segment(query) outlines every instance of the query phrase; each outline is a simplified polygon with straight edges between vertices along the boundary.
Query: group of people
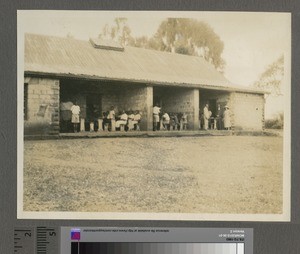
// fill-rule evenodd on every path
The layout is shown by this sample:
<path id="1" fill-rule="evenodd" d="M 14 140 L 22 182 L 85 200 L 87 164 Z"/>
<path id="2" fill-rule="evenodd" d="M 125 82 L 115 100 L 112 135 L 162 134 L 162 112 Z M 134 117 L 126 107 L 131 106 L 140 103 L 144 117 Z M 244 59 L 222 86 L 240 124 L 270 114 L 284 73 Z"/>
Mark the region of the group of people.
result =
<path id="1" fill-rule="evenodd" d="M 132 130 L 139 130 L 139 124 L 141 120 L 141 114 L 139 110 L 134 111 L 132 110 L 127 111 L 123 110 L 122 110 L 120 114 L 116 115 L 113 105 L 108 112 L 103 112 L 103 120 L 102 124 L 105 131 L 105 125 L 107 125 L 110 132 L 113 128 L 113 122 L 115 122 L 115 129 L 120 130 L 122 125 L 123 126 L 125 131 Z"/>
<path id="2" fill-rule="evenodd" d="M 130 130 L 139 130 L 139 124 L 141 120 L 141 114 L 138 109 L 135 111 L 131 110 L 126 112 L 123 110 L 120 114 L 116 115 L 115 111 L 114 106 L 111 106 L 110 110 L 105 112 L 102 112 L 102 116 L 97 116 L 95 119 L 95 113 L 91 119 L 88 119 L 93 126 L 96 125 L 97 128 L 92 127 L 94 128 L 92 129 L 96 131 L 102 127 L 102 131 L 107 129 L 110 131 L 115 128 L 120 130 L 121 126 L 124 126 L 125 131 Z M 72 114 L 71 121 L 72 125 L 73 123 L 74 132 L 78 132 L 79 128 L 80 120 L 80 111 L 81 113 L 80 106 L 76 104 L 78 103 L 75 101 L 75 102 L 70 109 Z M 98 126 L 99 123 L 99 119 L 103 120 L 102 121 L 102 125 L 103 126 Z"/>
<path id="3" fill-rule="evenodd" d="M 217 105 L 216 117 L 212 118 L 212 111 L 209 110 L 209 104 L 206 104 L 203 110 L 203 114 L 200 117 L 200 128 L 201 130 L 202 120 L 203 122 L 203 129 L 206 130 L 209 128 L 209 124 L 211 124 L 211 120 L 215 121 L 214 122 L 215 125 L 216 123 L 215 129 L 222 130 L 222 129 L 229 130 L 231 129 L 231 113 L 227 104 L 224 108 L 224 110 L 223 111 L 220 104 Z"/>
<path id="4" fill-rule="evenodd" d="M 161 130 L 162 127 L 165 130 L 176 130 L 187 129 L 187 125 L 188 123 L 187 118 L 187 114 L 185 113 L 169 113 L 165 111 L 162 111 L 160 107 L 159 107 L 157 103 L 153 108 L 153 131 Z"/>
<path id="5" fill-rule="evenodd" d="M 130 110 L 126 112 L 124 110 L 120 112 L 117 116 L 115 112 L 114 106 L 111 106 L 110 110 L 101 114 L 103 115 L 96 119 L 92 120 L 98 125 L 99 123 L 98 119 L 102 119 L 102 126 L 101 126 L 103 130 L 107 129 L 111 131 L 112 129 L 120 130 L 124 128 L 125 131 L 132 130 L 139 130 L 139 124 L 141 120 L 141 114 L 139 110 L 134 111 Z M 169 130 L 178 130 L 187 129 L 188 123 L 188 119 L 187 113 L 169 113 L 163 110 L 156 104 L 153 108 L 153 131 L 162 130 L 160 129 Z M 223 129 L 227 130 L 231 129 L 231 113 L 227 105 L 222 109 L 220 104 L 217 105 L 217 109 L 214 117 L 212 117 L 212 112 L 209 108 L 208 102 L 203 109 L 203 112 L 200 117 L 200 129 L 207 130 L 210 126 L 212 124 L 211 120 L 213 120 L 215 125 L 214 128 L 219 130 Z M 78 132 L 80 121 L 80 106 L 75 102 L 70 109 L 72 113 L 71 123 L 73 124 L 74 132 Z M 101 128 L 97 125 L 97 129 Z"/>

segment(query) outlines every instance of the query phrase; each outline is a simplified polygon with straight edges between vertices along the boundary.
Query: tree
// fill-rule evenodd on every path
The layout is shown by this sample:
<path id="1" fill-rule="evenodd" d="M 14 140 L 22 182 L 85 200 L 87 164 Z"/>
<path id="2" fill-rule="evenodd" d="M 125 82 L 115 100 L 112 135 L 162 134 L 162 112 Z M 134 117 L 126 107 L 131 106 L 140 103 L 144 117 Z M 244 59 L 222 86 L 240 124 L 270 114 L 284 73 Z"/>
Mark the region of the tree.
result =
<path id="1" fill-rule="evenodd" d="M 200 56 L 212 64 L 220 71 L 224 70 L 225 62 L 221 57 L 224 47 L 224 45 L 220 38 L 207 23 L 195 20 L 196 19 L 176 18 L 168 18 L 161 23 L 155 35 L 150 38 L 144 36 L 135 38 L 131 36 L 131 31 L 127 23 L 127 18 L 116 18 L 114 27 L 109 28 L 107 24 L 103 29 L 103 31 L 100 37 L 108 37 L 119 42 L 123 45 L 126 45 L 151 49 L 170 52 L 189 55 Z"/>
<path id="2" fill-rule="evenodd" d="M 103 33 L 99 34 L 99 38 L 113 40 L 118 42 L 123 46 L 131 45 L 134 44 L 134 39 L 131 35 L 131 30 L 127 24 L 127 18 L 115 18 L 114 21 L 114 25 L 111 27 L 107 24 L 103 27 L 102 32 Z"/>
<path id="3" fill-rule="evenodd" d="M 284 69 L 284 56 L 282 55 L 268 66 L 264 72 L 260 75 L 258 81 L 254 82 L 253 86 L 264 90 L 271 93 L 266 97 L 265 112 L 265 124 L 266 128 L 271 128 L 282 129 L 284 124 L 283 118 L 284 102 L 284 97 L 282 91 L 283 87 Z"/>
<path id="4" fill-rule="evenodd" d="M 224 47 L 224 45 L 220 38 L 207 23 L 195 20 L 196 19 L 176 18 L 169 18 L 162 22 L 159 27 L 153 39 L 157 42 L 156 45 L 158 45 L 158 50 L 180 53 L 181 54 L 194 55 L 203 57 L 206 60 L 214 65 L 218 70 L 223 70 L 225 62 L 221 57 Z"/>
<path id="5" fill-rule="evenodd" d="M 254 83 L 254 87 L 265 89 L 271 93 L 271 95 L 276 96 L 282 95 L 282 93 L 281 88 L 284 75 L 284 57 L 282 54 L 278 59 L 268 66 L 266 70 L 260 75 L 259 80 Z"/>

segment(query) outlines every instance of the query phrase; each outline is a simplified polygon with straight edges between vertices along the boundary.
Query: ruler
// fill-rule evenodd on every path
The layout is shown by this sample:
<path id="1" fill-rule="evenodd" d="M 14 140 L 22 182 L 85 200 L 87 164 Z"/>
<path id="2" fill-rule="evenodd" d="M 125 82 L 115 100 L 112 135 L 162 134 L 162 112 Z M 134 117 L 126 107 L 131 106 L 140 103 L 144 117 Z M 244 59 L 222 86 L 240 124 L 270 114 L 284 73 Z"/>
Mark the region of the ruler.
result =
<path id="1" fill-rule="evenodd" d="M 59 254 L 59 229 L 55 227 L 19 227 L 14 229 L 14 253 L 17 254 Z"/>
<path id="2" fill-rule="evenodd" d="M 30 254 L 35 253 L 34 239 L 34 228 L 30 227 L 24 227 L 20 228 L 15 228 L 14 231 L 14 253 L 17 254 Z"/>

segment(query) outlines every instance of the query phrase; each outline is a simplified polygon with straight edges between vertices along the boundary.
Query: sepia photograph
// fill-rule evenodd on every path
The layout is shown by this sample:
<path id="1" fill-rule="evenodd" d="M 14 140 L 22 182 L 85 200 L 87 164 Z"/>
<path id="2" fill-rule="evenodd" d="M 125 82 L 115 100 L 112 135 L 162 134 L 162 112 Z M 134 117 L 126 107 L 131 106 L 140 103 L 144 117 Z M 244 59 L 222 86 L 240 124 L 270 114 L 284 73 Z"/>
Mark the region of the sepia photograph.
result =
<path id="1" fill-rule="evenodd" d="M 290 174 L 291 80 L 291 14 L 270 12 L 178 12 L 150 11 L 79 11 L 23 10 L 18 12 L 18 85 L 18 219 L 25 219 L 195 220 L 290 221 Z"/>

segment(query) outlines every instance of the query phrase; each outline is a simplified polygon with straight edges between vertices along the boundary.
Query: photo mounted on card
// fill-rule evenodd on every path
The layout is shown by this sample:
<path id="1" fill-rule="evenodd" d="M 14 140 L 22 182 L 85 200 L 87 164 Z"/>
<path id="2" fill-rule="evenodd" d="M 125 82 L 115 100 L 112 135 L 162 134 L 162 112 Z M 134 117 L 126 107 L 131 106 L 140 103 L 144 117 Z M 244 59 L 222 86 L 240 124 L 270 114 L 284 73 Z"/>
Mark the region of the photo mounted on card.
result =
<path id="1" fill-rule="evenodd" d="M 213 12 L 69 11 L 23 10 L 18 13 L 18 218 L 23 219 L 175 220 L 290 221 L 290 187 L 291 65 L 291 13 L 247 12 Z"/>

